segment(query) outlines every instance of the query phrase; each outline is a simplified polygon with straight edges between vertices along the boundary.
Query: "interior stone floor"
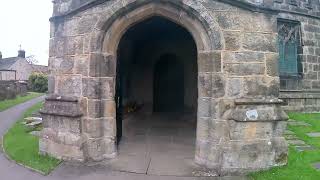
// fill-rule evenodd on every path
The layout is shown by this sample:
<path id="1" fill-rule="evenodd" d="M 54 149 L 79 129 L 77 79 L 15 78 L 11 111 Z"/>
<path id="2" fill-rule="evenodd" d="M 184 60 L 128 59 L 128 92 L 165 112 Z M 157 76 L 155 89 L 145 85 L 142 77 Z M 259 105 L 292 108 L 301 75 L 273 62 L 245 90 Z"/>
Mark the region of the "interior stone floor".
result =
<path id="1" fill-rule="evenodd" d="M 110 162 L 110 165 L 113 170 L 137 173 L 155 175 L 193 176 L 199 168 L 194 162 L 196 130 L 196 119 L 195 115 L 178 113 L 164 114 L 159 113 L 150 115 L 144 114 L 135 114 L 126 117 L 123 122 L 123 137 L 118 147 L 118 157 Z"/>

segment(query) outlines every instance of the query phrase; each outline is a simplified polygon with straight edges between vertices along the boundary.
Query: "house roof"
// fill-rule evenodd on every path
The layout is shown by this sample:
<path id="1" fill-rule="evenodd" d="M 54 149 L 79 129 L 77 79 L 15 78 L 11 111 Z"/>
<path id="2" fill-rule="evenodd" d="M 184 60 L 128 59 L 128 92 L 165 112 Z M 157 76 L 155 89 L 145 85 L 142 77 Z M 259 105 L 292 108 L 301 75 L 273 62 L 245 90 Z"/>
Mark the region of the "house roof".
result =
<path id="1" fill-rule="evenodd" d="M 0 70 L 9 70 L 13 64 L 14 64 L 19 60 L 24 58 L 16 57 L 11 57 L 9 58 L 5 58 L 0 60 Z"/>

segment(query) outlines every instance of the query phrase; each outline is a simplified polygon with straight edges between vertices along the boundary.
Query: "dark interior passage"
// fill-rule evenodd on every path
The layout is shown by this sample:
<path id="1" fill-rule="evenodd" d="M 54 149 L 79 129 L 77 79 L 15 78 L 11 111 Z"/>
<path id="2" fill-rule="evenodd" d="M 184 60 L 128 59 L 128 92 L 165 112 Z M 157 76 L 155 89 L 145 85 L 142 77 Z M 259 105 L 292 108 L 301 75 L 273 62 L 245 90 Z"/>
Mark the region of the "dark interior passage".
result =
<path id="1" fill-rule="evenodd" d="M 154 68 L 154 103 L 153 101 L 154 108 L 154 112 L 182 112 L 184 105 L 184 70 L 182 65 L 174 54 L 168 54 L 161 56 Z"/>
<path id="2" fill-rule="evenodd" d="M 118 52 L 118 75 L 117 77 L 119 81 L 117 89 L 119 95 L 121 95 L 121 103 L 123 112 L 134 111 L 139 108 L 139 112 L 149 113 L 158 112 L 181 112 L 196 113 L 197 107 L 197 50 L 193 38 L 187 30 L 173 22 L 161 17 L 152 17 L 129 28 L 122 38 L 119 45 Z"/>
<path id="3" fill-rule="evenodd" d="M 175 167 L 180 167 L 178 172 L 182 175 L 190 175 L 195 149 L 196 125 L 197 99 L 197 49 L 193 38 L 187 30 L 173 22 L 161 17 L 152 17 L 131 27 L 124 35 L 121 40 L 118 48 L 116 97 L 117 107 L 117 129 L 119 156 L 112 165 L 116 169 L 120 170 L 140 173 L 168 175 L 177 173 Z M 164 161 L 169 165 L 163 166 Z"/>

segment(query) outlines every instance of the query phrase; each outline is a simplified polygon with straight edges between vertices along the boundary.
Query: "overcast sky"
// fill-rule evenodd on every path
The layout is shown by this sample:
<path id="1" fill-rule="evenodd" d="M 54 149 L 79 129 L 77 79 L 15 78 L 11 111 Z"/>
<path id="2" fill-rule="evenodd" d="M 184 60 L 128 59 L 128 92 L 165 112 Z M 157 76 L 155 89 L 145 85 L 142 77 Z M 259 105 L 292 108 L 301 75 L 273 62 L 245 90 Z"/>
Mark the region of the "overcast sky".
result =
<path id="1" fill-rule="evenodd" d="M 20 43 L 22 47 L 26 52 L 26 56 L 34 55 L 39 62 L 39 64 L 48 65 L 48 56 L 49 36 L 50 28 L 49 19 L 52 14 L 52 0 L 0 0 L 0 50 L 2 53 L 4 58 L 9 57 L 17 56 L 17 52 L 19 48 Z"/>

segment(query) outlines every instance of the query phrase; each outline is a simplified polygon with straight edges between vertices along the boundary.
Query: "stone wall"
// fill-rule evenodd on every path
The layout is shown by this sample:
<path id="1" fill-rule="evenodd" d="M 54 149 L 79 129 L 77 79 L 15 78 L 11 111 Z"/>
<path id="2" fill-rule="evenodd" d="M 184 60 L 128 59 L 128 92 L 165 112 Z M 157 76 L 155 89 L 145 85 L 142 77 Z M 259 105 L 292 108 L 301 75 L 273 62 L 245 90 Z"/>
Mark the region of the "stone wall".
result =
<path id="1" fill-rule="evenodd" d="M 302 71 L 299 76 L 289 77 L 281 77 L 281 87 L 280 98 L 285 101 L 284 109 L 287 111 L 317 112 L 320 111 L 320 48 L 320 18 L 307 17 L 299 15 L 294 15 L 286 13 L 282 13 L 278 15 L 278 18 L 295 21 L 300 23 L 302 36 L 301 38 L 302 42 L 302 46 L 298 58 L 301 63 L 302 67 Z"/>
<path id="2" fill-rule="evenodd" d="M 21 95 L 23 96 L 27 94 L 27 84 L 26 82 L 14 81 L 0 81 L 0 101 L 7 99 L 12 99 L 16 98 L 17 95 Z"/>
<path id="3" fill-rule="evenodd" d="M 116 144 L 116 119 L 115 94 L 117 50 L 117 46 L 122 36 L 129 27 L 152 16 L 159 16 L 170 20 L 186 28 L 192 35 L 197 46 L 198 54 L 198 98 L 197 137 L 195 159 L 197 163 L 215 171 L 220 175 L 244 173 L 287 164 L 287 144 L 282 134 L 286 127 L 287 116 L 280 107 L 279 92 L 280 82 L 277 69 L 278 59 L 277 36 L 277 12 L 266 13 L 255 6 L 242 7 L 243 1 L 224 1 L 204 0 L 200 1 L 186 0 L 181 1 L 157 0 L 139 0 L 79 1 L 55 0 L 54 16 L 51 20 L 50 56 L 49 65 L 50 72 L 49 81 L 49 96 L 42 111 L 44 118 L 44 128 L 40 142 L 40 152 L 71 161 L 98 161 L 108 158 L 113 158 L 117 155 Z"/>

